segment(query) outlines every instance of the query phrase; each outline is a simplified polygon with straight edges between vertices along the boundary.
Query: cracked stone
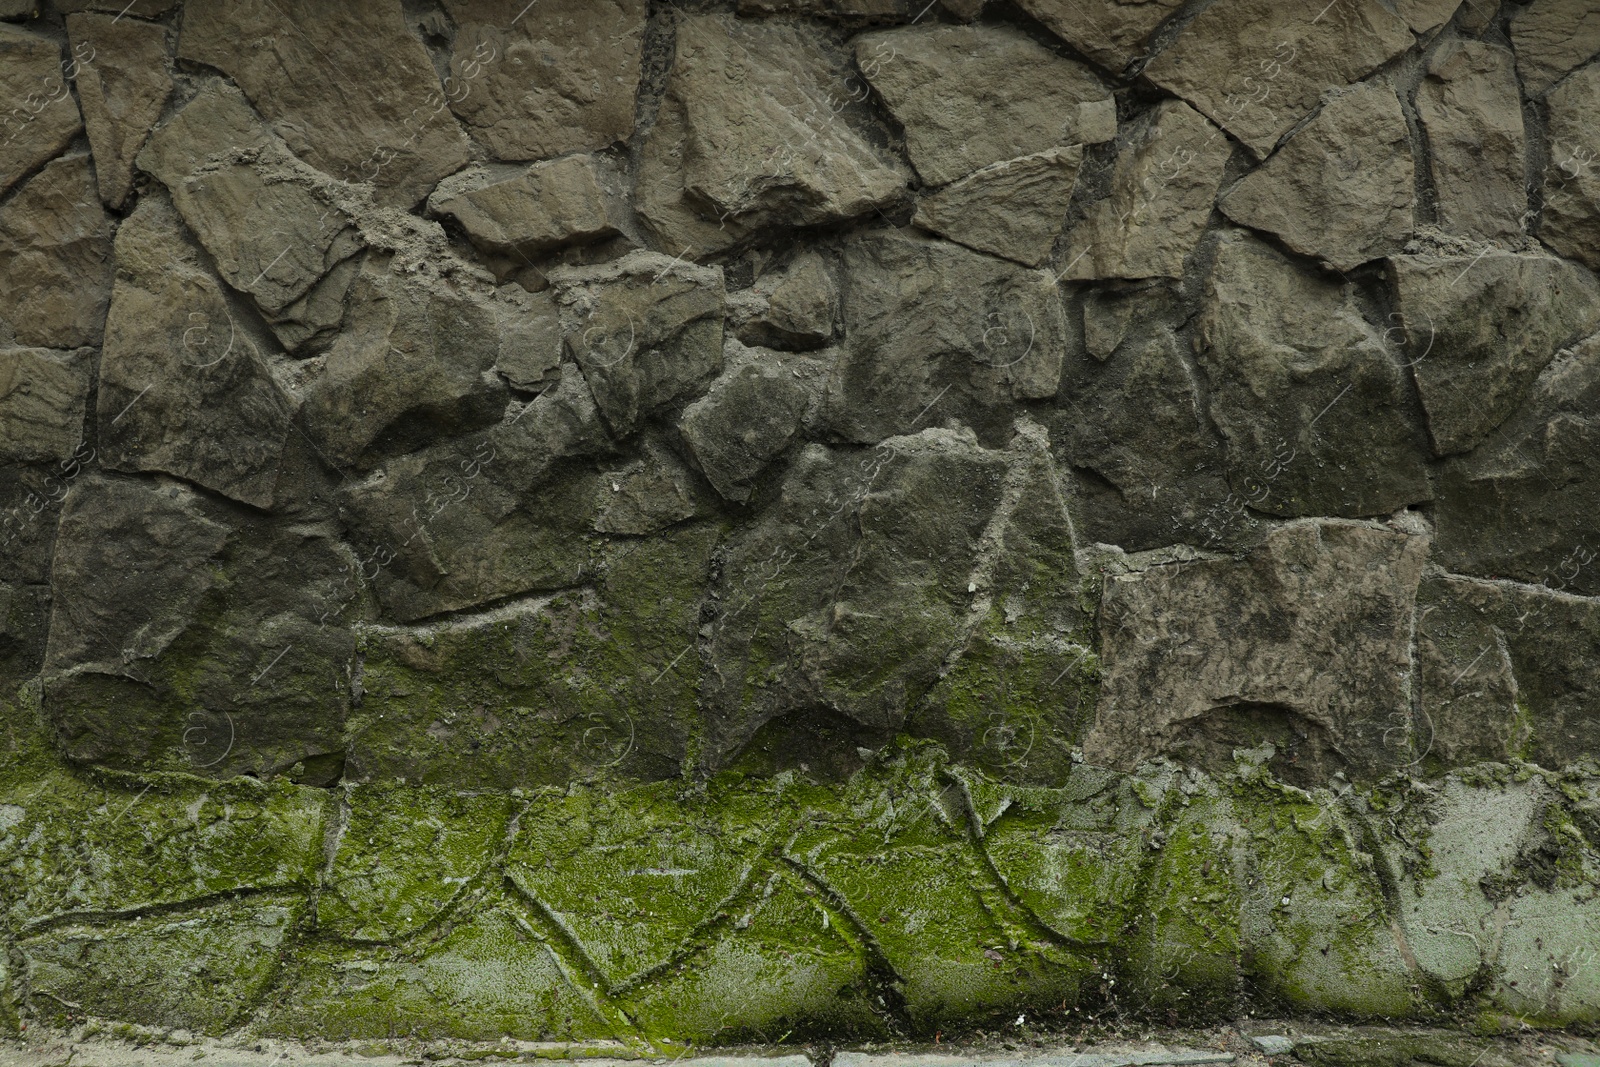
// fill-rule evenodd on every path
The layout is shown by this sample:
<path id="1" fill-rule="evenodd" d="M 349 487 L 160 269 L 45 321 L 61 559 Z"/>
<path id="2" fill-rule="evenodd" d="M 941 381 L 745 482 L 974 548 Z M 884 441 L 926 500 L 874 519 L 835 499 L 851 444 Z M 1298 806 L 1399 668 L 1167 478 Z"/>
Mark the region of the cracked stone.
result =
<path id="1" fill-rule="evenodd" d="M 1126 133 L 1112 177 L 1110 196 L 1089 205 L 1083 222 L 1070 233 L 1063 277 L 1074 281 L 1113 278 L 1182 277 L 1185 259 L 1194 249 L 1207 226 L 1231 148 L 1218 129 L 1182 101 L 1164 101 L 1132 125 Z"/>
<path id="2" fill-rule="evenodd" d="M 729 323 L 739 340 L 748 345 L 789 350 L 806 350 L 824 346 L 832 340 L 837 328 L 839 297 L 831 272 L 821 256 L 813 252 L 799 254 L 784 270 L 759 277 L 749 290 L 729 295 Z"/>
<path id="3" fill-rule="evenodd" d="M 1273 529 L 1260 546 L 1242 559 L 1205 560 L 1108 577 L 1101 606 L 1104 678 L 1100 708 L 1083 748 L 1087 759 L 1125 768 L 1215 731 L 1271 730 L 1284 723 L 1308 738 L 1306 758 L 1364 777 L 1379 776 L 1409 760 L 1410 686 L 1409 636 L 1416 592 L 1428 551 L 1428 539 L 1379 526 L 1336 520 L 1302 520 Z"/>
<path id="4" fill-rule="evenodd" d="M 37 167 L 62 152 L 83 128 L 78 105 L 69 86 L 69 75 L 76 71 L 79 58 L 64 59 L 59 45 L 47 37 L 8 25 L 0 25 L 0 99 L 16 103 L 0 121 L 0 194 L 5 192 Z"/>
<path id="5" fill-rule="evenodd" d="M 547 252 L 572 244 L 591 242 L 621 233 L 616 180 L 601 161 L 592 156 L 570 156 L 524 168 L 472 168 L 441 182 L 427 202 L 431 214 L 448 217 L 461 225 L 474 245 L 488 252 L 527 256 Z"/>
<path id="6" fill-rule="evenodd" d="M 1102 143 L 1116 137 L 1116 110 L 1111 91 L 1088 67 L 1056 55 L 1013 28 L 989 25 L 927 26 L 874 32 L 855 38 L 855 61 L 905 131 L 908 154 L 922 180 L 929 185 L 944 185 L 987 166 L 1065 145 Z"/>
<path id="7" fill-rule="evenodd" d="M 1517 57 L 1517 67 L 1529 97 L 1541 96 L 1567 74 L 1600 53 L 1600 12 L 1584 0 L 1536 0 L 1512 19 L 1510 27 L 1511 41 Z"/>
<path id="8" fill-rule="evenodd" d="M 1319 258 L 1339 271 L 1348 271 L 1363 263 L 1400 251 L 1413 229 L 1414 176 L 1409 134 L 1398 98 L 1390 87 L 1381 83 L 1366 83 L 1329 95 L 1319 113 L 1257 169 L 1224 194 L 1217 206 L 1237 223 L 1277 235 L 1290 249 Z"/>
<path id="9" fill-rule="evenodd" d="M 643 536 L 659 532 L 687 520 L 712 514 L 708 496 L 683 461 L 669 449 L 652 440 L 647 440 L 638 459 L 620 468 L 602 471 L 596 485 L 597 502 L 594 529 L 599 533 Z"/>
<path id="10" fill-rule="evenodd" d="M 1398 0 L 1396 7 L 1399 13 L 1406 21 L 1414 33 L 1425 36 L 1434 32 L 1449 23 L 1458 9 L 1462 6 L 1463 0 Z M 1478 5 L 1482 4 L 1483 0 L 1477 0 Z"/>
<path id="11" fill-rule="evenodd" d="M 73 54 L 89 57 L 80 63 L 75 81 L 84 122 L 96 164 L 96 176 L 101 199 L 114 210 L 122 207 L 132 192 L 134 161 L 172 93 L 173 85 L 167 54 L 167 32 L 164 26 L 102 14 L 72 14 L 65 20 Z"/>
<path id="12" fill-rule="evenodd" d="M 678 426 L 695 462 L 720 495 L 734 502 L 748 502 L 763 471 L 795 440 L 808 409 L 816 404 L 826 365 L 804 357 L 789 357 L 759 349 L 746 349 L 729 360 L 728 370 L 711 384 L 706 395 L 684 410 Z"/>
<path id="13" fill-rule="evenodd" d="M 1529 206 L 1525 181 L 1526 140 L 1519 92 L 1511 51 L 1479 41 L 1449 41 L 1430 57 L 1427 76 L 1417 91 L 1417 113 L 1430 150 L 1430 167 L 1437 198 L 1440 226 L 1452 233 L 1485 239 L 1521 235 Z"/>
<path id="14" fill-rule="evenodd" d="M 1058 148 L 985 167 L 919 200 L 914 220 L 916 225 L 974 249 L 998 255 L 1035 268 L 1048 258 L 1063 227 L 1082 159 L 1082 146 Z"/>
<path id="15" fill-rule="evenodd" d="M 64 349 L 100 343 L 113 280 L 112 239 L 113 221 L 100 204 L 88 155 L 75 154 L 55 159 L 20 188 L 0 210 L 0 328 L 8 327 L 20 345 Z"/>
<path id="16" fill-rule="evenodd" d="M 242 4 L 227 0 L 199 0 L 185 5 L 178 48 L 179 58 L 216 67 L 234 80 L 297 156 L 338 180 L 372 183 L 381 201 L 408 208 L 422 199 L 439 179 L 460 169 L 467 161 L 468 140 L 444 106 L 447 99 L 424 45 L 405 25 L 400 0 L 376 0 L 356 6 L 331 5 L 315 0 L 255 0 Z"/>
<path id="17" fill-rule="evenodd" d="M 1237 232 L 1224 235 L 1210 276 L 1196 340 L 1197 356 L 1211 383 L 1210 413 L 1227 444 L 1227 473 L 1235 495 L 1255 510 L 1282 516 L 1335 515 L 1351 517 L 1383 515 L 1431 497 L 1421 428 L 1412 417 L 1401 367 L 1346 287 L 1308 274 L 1260 240 Z"/>
<path id="18" fill-rule="evenodd" d="M 546 159 L 567 153 L 604 148 L 631 136 L 647 15 L 645 0 L 542 0 L 531 8 L 515 0 L 445 0 L 443 6 L 457 26 L 451 56 L 451 78 L 445 99 L 472 136 L 495 159 L 517 161 Z"/>
<path id="19" fill-rule="evenodd" d="M 163 198 L 146 196 L 116 235 L 119 270 L 107 320 L 98 396 L 98 429 L 102 463 L 112 470 L 168 472 L 261 508 L 272 508 L 296 400 L 279 381 L 247 328 L 241 328 L 216 278 L 203 265 L 199 251 L 184 238 L 176 213 Z"/>
<path id="20" fill-rule="evenodd" d="M 1549 158 L 1545 174 L 1544 204 L 1539 239 L 1559 254 L 1583 262 L 1593 269 L 1600 270 L 1600 136 L 1592 117 L 1600 112 L 1600 67 L 1590 66 L 1571 75 L 1546 97 L 1548 120 Z"/>
<path id="21" fill-rule="evenodd" d="M 1325 90 L 1353 83 L 1410 48 L 1415 43 L 1407 23 L 1376 0 L 1350 0 L 1325 9 L 1299 4 L 1285 5 L 1273 0 L 1222 0 L 1202 10 L 1175 41 L 1145 67 L 1142 75 L 1184 100 L 1239 139 L 1259 159 L 1266 157 L 1286 132 L 1315 109 Z"/>
<path id="22" fill-rule="evenodd" d="M 1406 255 L 1388 260 L 1396 292 L 1396 307 L 1409 343 L 1411 365 L 1438 455 L 1470 451 L 1518 409 L 1536 379 L 1560 349 L 1600 328 L 1600 284 L 1584 267 L 1550 256 L 1487 251 L 1480 255 Z"/>

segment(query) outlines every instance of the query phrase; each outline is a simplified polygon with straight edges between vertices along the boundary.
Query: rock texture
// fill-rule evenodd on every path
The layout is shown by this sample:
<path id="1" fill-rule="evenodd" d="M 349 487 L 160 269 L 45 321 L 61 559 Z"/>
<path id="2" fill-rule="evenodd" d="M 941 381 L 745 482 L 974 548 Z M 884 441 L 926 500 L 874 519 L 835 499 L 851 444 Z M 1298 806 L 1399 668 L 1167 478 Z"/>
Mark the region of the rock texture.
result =
<path id="1" fill-rule="evenodd" d="M 1294 1044 L 1309 1067 L 1514 1067 L 1542 1026 L 1566 1049 L 1600 1021 L 1600 327 L 1600 55 L 1592 2 L 1435 0 L 760 0 L 679 4 L 624 0 L 0 0 L 0 1062 L 57 1062 L 52 1035 L 100 1029 L 152 1056 L 241 1055 L 286 1037 L 379 1057 L 672 1059 L 716 1043 L 884 1044 L 1158 1021 L 1289 1016 L 1453 1025 L 1443 1045 L 1369 1028 Z"/>

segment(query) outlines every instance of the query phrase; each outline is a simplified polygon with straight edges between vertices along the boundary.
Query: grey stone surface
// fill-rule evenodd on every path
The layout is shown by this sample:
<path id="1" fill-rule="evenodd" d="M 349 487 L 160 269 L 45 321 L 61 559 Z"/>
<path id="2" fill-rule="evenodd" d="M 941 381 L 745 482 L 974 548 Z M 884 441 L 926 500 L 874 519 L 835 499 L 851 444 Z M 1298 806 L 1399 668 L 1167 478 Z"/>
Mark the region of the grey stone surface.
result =
<path id="1" fill-rule="evenodd" d="M 1440 225 L 1450 232 L 1477 238 L 1499 238 L 1523 233 L 1528 205 L 1526 185 L 1526 137 L 1512 54 L 1502 47 L 1478 41 L 1449 41 L 1430 56 L 1427 75 L 1417 93 L 1417 115 L 1428 140 L 1431 174 L 1437 198 Z"/>
<path id="2" fill-rule="evenodd" d="M 1148 38 L 1163 21 L 1177 12 L 1182 0 L 1091 0 L 1085 3 L 1072 0 L 1022 0 L 1022 8 L 1077 50 L 1114 73 L 1119 73 L 1141 54 Z"/>
<path id="3" fill-rule="evenodd" d="M 762 471 L 796 439 L 808 410 L 816 404 L 827 367 L 817 360 L 754 349 L 736 354 L 727 371 L 710 385 L 706 395 L 685 409 L 678 427 L 699 468 L 723 497 L 740 502 L 748 500 Z"/>
<path id="4" fill-rule="evenodd" d="M 814 349 L 829 344 L 838 329 L 839 293 L 830 267 L 820 254 L 803 252 L 781 270 L 763 275 L 747 290 L 728 294 L 728 325 L 742 342 L 751 345 L 798 350 Z"/>
<path id="5" fill-rule="evenodd" d="M 617 180 L 595 157 L 576 155 L 508 172 L 481 169 L 464 171 L 440 183 L 428 200 L 430 212 L 456 221 L 478 247 L 491 252 L 531 255 L 620 233 Z"/>
<path id="6" fill-rule="evenodd" d="M 83 420 L 92 379 L 93 350 L 57 351 L 33 348 L 0 348 L 0 456 L 9 462 L 66 461 L 84 438 Z"/>
<path id="7" fill-rule="evenodd" d="M 96 175 L 102 200 L 114 209 L 123 207 L 132 189 L 134 161 L 174 89 L 168 59 L 166 28 L 159 25 L 97 12 L 70 15 L 66 21 L 73 55 L 86 57 L 79 62 L 75 80 L 83 119 L 96 163 Z"/>
<path id="8" fill-rule="evenodd" d="M 1089 68 L 1058 56 L 1015 30 L 982 26 L 922 26 L 863 34 L 855 40 L 856 62 L 906 132 L 907 152 L 921 179 L 929 185 L 944 185 L 989 165 L 1064 145 L 1101 143 L 1117 136 L 1116 110 L 1110 90 Z"/>
<path id="9" fill-rule="evenodd" d="M 112 279 L 112 221 L 94 195 L 94 177 L 88 156 L 74 153 L 49 163 L 0 208 L 0 321 L 22 345 L 69 348 L 100 343 Z"/>
<path id="10" fill-rule="evenodd" d="M 1511 20 L 1510 35 L 1517 57 L 1518 71 L 1530 96 L 1543 94 L 1565 75 L 1600 52 L 1600 14 L 1582 0 L 1535 0 Z"/>
<path id="11" fill-rule="evenodd" d="M 4 192 L 43 163 L 63 151 L 84 126 L 70 85 L 76 57 L 67 57 L 55 41 L 39 33 L 8 25 L 0 25 L 0 97 L 12 103 L 0 124 L 0 192 Z"/>
<path id="12" fill-rule="evenodd" d="M 1600 135 L 1590 117 L 1600 105 L 1600 68 L 1589 66 L 1573 74 L 1547 95 L 1549 157 L 1545 174 L 1544 209 L 1538 237 L 1558 254 L 1586 263 L 1592 269 L 1600 269 Z"/>
<path id="13" fill-rule="evenodd" d="M 914 220 L 916 225 L 974 249 L 1008 258 L 1031 267 L 1039 267 L 1049 256 L 1063 228 L 1082 158 L 1082 146 L 1055 149 L 991 165 L 979 170 L 919 200 Z"/>
<path id="14" fill-rule="evenodd" d="M 1251 173 L 1221 196 L 1219 207 L 1237 223 L 1274 234 L 1295 251 L 1319 258 L 1340 272 L 1402 249 L 1414 226 L 1414 178 L 1410 136 L 1398 98 L 1390 87 L 1381 83 L 1364 83 L 1326 97 L 1321 110 L 1261 167 Z"/>

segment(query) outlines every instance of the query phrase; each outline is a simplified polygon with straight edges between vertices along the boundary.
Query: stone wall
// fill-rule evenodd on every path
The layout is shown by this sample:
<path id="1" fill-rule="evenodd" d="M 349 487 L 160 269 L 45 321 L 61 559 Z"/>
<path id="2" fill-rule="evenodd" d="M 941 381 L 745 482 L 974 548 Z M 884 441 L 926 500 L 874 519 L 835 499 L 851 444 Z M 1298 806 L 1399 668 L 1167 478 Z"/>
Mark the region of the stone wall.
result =
<path id="1" fill-rule="evenodd" d="M 659 1052 L 679 1041 L 919 1035 L 1025 1011 L 1042 1020 L 1218 1016 L 1251 1008 L 1536 1025 L 1600 1024 L 1600 569 L 1600 134 L 1600 10 L 1589 0 L 686 0 L 0 0 L 0 504 L 0 1030 L 83 1022 L 344 1038 L 547 1039 Z"/>

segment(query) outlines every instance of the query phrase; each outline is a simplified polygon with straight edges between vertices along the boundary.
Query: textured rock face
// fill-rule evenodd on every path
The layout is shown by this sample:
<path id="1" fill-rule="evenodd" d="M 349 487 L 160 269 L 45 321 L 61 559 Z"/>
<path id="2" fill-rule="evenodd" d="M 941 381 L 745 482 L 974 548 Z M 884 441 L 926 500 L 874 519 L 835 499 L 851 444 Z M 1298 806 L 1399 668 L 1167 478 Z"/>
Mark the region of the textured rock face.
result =
<path id="1" fill-rule="evenodd" d="M 141 1040 L 182 1027 L 245 1047 L 275 1037 L 407 1043 L 404 1055 L 679 1057 L 689 1045 L 795 1039 L 820 1046 L 1121 1019 L 1281 1014 L 1446 1021 L 1460 1028 L 1600 1025 L 1600 388 L 1600 52 L 1590 1 L 770 0 L 679 4 L 624 0 L 0 0 L 0 1040 L 91 1025 Z M 1359 1037 L 1297 1047 L 1311 1067 L 1399 1061 L 1507 1067 L 1480 1048 L 1360 1050 Z"/>

